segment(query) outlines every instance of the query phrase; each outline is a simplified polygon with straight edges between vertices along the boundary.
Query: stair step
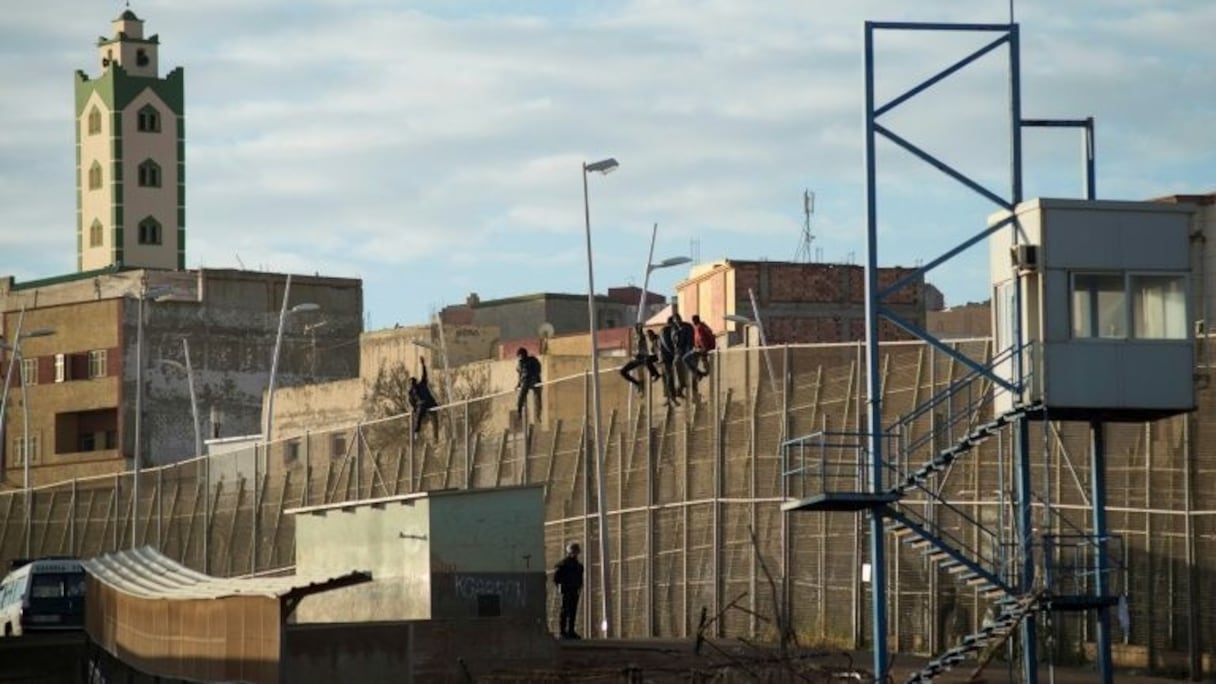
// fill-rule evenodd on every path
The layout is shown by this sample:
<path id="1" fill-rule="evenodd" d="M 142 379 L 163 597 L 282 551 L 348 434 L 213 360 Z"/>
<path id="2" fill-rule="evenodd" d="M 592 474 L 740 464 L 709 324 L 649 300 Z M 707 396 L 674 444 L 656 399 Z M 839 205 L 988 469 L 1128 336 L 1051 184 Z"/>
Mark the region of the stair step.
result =
<path id="1" fill-rule="evenodd" d="M 966 585 L 974 587 L 984 585 L 995 588 L 995 587 L 988 578 L 978 575 L 976 575 L 966 580 Z"/>

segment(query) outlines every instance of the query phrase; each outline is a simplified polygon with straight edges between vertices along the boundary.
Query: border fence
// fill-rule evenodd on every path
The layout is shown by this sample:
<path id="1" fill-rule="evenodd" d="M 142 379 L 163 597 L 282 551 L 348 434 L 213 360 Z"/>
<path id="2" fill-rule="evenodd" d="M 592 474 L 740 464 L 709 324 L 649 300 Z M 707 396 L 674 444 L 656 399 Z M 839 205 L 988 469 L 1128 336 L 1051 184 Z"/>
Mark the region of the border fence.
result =
<path id="1" fill-rule="evenodd" d="M 818 431 L 865 431 L 863 343 L 718 350 L 696 396 L 668 407 L 658 383 L 639 395 L 609 367 L 601 375 L 605 505 L 614 637 L 693 637 L 709 615 L 707 635 L 776 641 L 781 630 L 802 643 L 864 648 L 870 634 L 864 513 L 781 513 L 783 441 Z M 585 373 L 545 383 L 543 412 L 519 419 L 512 393 L 451 402 L 441 408 L 438 436 L 428 424 L 415 436 L 409 414 L 304 434 L 242 451 L 142 470 L 136 502 L 131 472 L 0 493 L 0 562 L 31 554 L 85 557 L 148 543 L 187 566 L 216 575 L 248 575 L 294 564 L 293 507 L 438 489 L 545 483 L 547 567 L 555 562 L 570 539 L 584 542 L 588 584 L 582 614 L 587 635 L 601 619 L 591 378 Z M 1190 415 L 1149 423 L 1107 426 L 1108 520 L 1129 618 L 1116 632 L 1116 653 L 1163 671 L 1206 663 L 1216 648 L 1216 511 L 1200 493 L 1216 491 L 1216 407 L 1210 387 L 1197 388 L 1200 410 Z M 938 652 L 981 625 L 990 600 L 888 536 L 890 647 L 903 652 Z M 1014 540 L 1010 437 L 1003 431 L 960 458 L 934 483 L 939 497 L 951 505 L 938 517 L 941 529 L 997 556 Z M 1035 524 L 1041 537 L 1058 541 L 1088 527 L 1088 425 L 1050 421 L 1032 425 Z M 907 414 L 966 373 L 956 360 L 922 343 L 884 344 L 880 365 L 886 425 Z M 1086 659 L 1095 629 L 1091 613 L 1040 614 L 1042 637 L 1057 663 Z M 969 409 L 963 399 L 944 402 L 906 422 L 911 437 L 942 449 L 984 416 L 954 416 Z M 975 359 L 992 353 L 988 339 L 953 343 Z M 905 501 L 932 510 L 939 498 Z"/>

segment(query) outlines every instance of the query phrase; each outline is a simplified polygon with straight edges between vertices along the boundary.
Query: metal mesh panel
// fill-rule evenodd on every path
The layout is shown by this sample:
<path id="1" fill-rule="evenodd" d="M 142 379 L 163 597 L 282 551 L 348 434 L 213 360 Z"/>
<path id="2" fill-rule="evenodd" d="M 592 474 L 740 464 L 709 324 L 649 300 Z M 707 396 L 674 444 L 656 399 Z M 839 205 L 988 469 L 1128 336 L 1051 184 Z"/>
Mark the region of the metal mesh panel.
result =
<path id="1" fill-rule="evenodd" d="M 636 395 L 604 361 L 601 411 L 614 631 L 623 636 L 689 636 L 697 627 L 701 608 L 720 616 L 710 633 L 772 639 L 776 606 L 787 606 L 799 641 L 853 647 L 869 638 L 869 586 L 860 579 L 868 554 L 866 514 L 779 512 L 783 484 L 792 496 L 806 496 L 805 481 L 780 476 L 802 459 L 832 458 L 858 467 L 866 461 L 864 349 L 860 343 L 716 351 L 711 376 L 700 384 L 700 400 L 666 408 L 658 385 Z M 294 562 L 294 521 L 284 508 L 453 487 L 488 487 L 526 482 L 546 484 L 546 567 L 551 567 L 571 539 L 584 544 L 588 586 L 581 611 L 585 630 L 599 621 L 597 488 L 590 377 L 580 373 L 545 383 L 543 411 L 518 413 L 514 392 L 461 401 L 442 407 L 416 434 L 411 414 L 310 433 L 203 459 L 141 470 L 135 510 L 132 473 L 99 476 L 34 489 L 29 516 L 23 490 L 0 492 L 0 562 L 29 555 L 69 554 L 91 556 L 147 542 L 187 565 L 225 576 L 260 572 Z M 1192 642 L 1206 656 L 1216 629 L 1216 578 L 1202 560 L 1216 554 L 1216 520 L 1202 495 L 1216 488 L 1216 394 L 1204 387 L 1197 414 L 1147 424 L 1106 425 L 1107 502 L 1117 589 L 1127 594 L 1130 629 L 1115 631 L 1125 653 L 1137 650 L 1160 669 L 1178 668 Z M 963 383 L 971 371 L 952 357 L 925 345 L 900 343 L 881 349 L 884 424 L 900 427 L 884 444 L 889 484 L 992 418 L 984 383 Z M 967 550 L 990 560 L 996 574 L 1014 579 L 1019 559 L 1014 511 L 1013 431 L 1007 426 L 934 475 L 900 502 Z M 940 651 L 980 624 L 991 603 L 954 574 L 935 569 L 919 550 L 886 538 L 892 646 L 904 651 Z M 1032 523 L 1041 535 L 1086 534 L 1092 528 L 1089 425 L 1046 421 L 1030 425 L 1030 474 L 1035 495 Z M 1054 614 L 1042 618 L 1044 645 L 1061 661 L 1077 658 L 1094 637 L 1092 614 Z M 814 454 L 781 450 L 782 440 L 825 430 L 854 435 L 853 444 Z M 957 350 L 979 360 L 993 353 L 987 340 L 956 343 Z M 1036 567 L 1045 567 L 1047 549 L 1035 547 Z"/>

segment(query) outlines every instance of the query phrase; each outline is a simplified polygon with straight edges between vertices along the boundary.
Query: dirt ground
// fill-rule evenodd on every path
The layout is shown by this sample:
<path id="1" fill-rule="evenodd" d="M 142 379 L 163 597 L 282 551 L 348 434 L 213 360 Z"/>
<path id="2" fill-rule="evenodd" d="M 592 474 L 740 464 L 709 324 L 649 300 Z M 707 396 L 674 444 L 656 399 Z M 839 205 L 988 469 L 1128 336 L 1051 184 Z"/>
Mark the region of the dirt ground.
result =
<path id="1" fill-rule="evenodd" d="M 560 641 L 556 662 L 529 668 L 481 674 L 473 679 L 478 682 L 533 682 L 540 684 L 551 682 L 622 682 L 632 684 L 678 682 L 872 682 L 870 654 L 822 649 L 803 649 L 784 658 L 773 649 L 730 640 L 715 640 L 701 644 L 699 651 L 692 640 L 588 640 Z M 937 678 L 935 682 L 1009 682 L 1011 678 L 1007 663 L 991 662 L 976 679 L 969 678 L 977 663 L 971 661 Z M 1041 668 L 1040 682 L 1060 684 L 1088 684 L 1099 680 L 1095 669 L 1055 668 L 1054 677 L 1048 667 Z M 926 661 L 922 658 L 898 655 L 893 658 L 892 682 L 901 682 Z M 1114 678 L 1118 683 L 1162 684 L 1180 681 L 1121 672 Z"/>

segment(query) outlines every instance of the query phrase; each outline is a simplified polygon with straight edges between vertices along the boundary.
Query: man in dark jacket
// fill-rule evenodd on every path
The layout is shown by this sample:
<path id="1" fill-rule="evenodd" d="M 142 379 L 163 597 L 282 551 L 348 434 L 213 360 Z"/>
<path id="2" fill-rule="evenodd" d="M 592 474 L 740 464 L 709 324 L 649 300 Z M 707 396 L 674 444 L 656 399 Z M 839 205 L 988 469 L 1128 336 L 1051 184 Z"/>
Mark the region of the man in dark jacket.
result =
<path id="1" fill-rule="evenodd" d="M 559 626 L 561 638 L 570 639 L 578 639 L 582 637 L 574 630 L 579 600 L 583 584 L 584 566 L 579 560 L 581 549 L 577 542 L 572 542 L 566 547 L 567 555 L 555 565 L 553 582 L 559 589 L 561 597 L 561 604 L 559 616 Z"/>
<path id="2" fill-rule="evenodd" d="M 539 420 L 542 411 L 541 382 L 541 365 L 537 357 L 529 355 L 527 349 L 520 347 L 517 351 L 518 362 L 517 366 L 518 380 L 516 389 L 518 390 L 517 409 L 522 424 L 524 411 L 526 407 L 528 394 L 531 392 L 534 396 L 535 410 L 533 421 Z"/>
<path id="3" fill-rule="evenodd" d="M 697 393 L 698 381 L 701 376 L 695 361 L 694 339 L 695 331 L 692 324 L 683 320 L 678 313 L 673 316 L 676 325 L 674 333 L 676 359 L 675 364 L 678 384 L 682 397 L 685 389 L 691 387 L 694 397 Z"/>
<path id="4" fill-rule="evenodd" d="M 657 359 L 651 348 L 647 335 L 654 336 L 653 332 L 644 330 L 643 324 L 637 324 L 635 328 L 636 334 L 636 349 L 633 359 L 624 365 L 619 372 L 625 379 L 635 386 L 639 393 L 644 392 L 645 386 L 641 379 L 637 378 L 632 375 L 633 370 L 641 366 L 645 365 L 650 374 L 651 381 L 658 379 L 660 375 L 655 363 Z"/>
<path id="5" fill-rule="evenodd" d="M 663 369 L 663 382 L 664 392 L 668 402 L 679 406 L 678 397 L 683 391 L 683 386 L 677 383 L 677 375 L 675 371 L 678 327 L 674 315 L 667 319 L 666 325 L 662 328 L 659 338 L 659 354 Z"/>
<path id="6" fill-rule="evenodd" d="M 429 387 L 429 381 L 425 358 L 420 357 L 421 371 L 420 378 L 410 377 L 408 385 L 408 401 L 414 413 L 413 430 L 415 436 L 419 433 L 423 420 L 429 417 L 432 421 L 435 438 L 439 438 L 439 424 L 438 415 L 434 410 L 438 405 Z"/>

